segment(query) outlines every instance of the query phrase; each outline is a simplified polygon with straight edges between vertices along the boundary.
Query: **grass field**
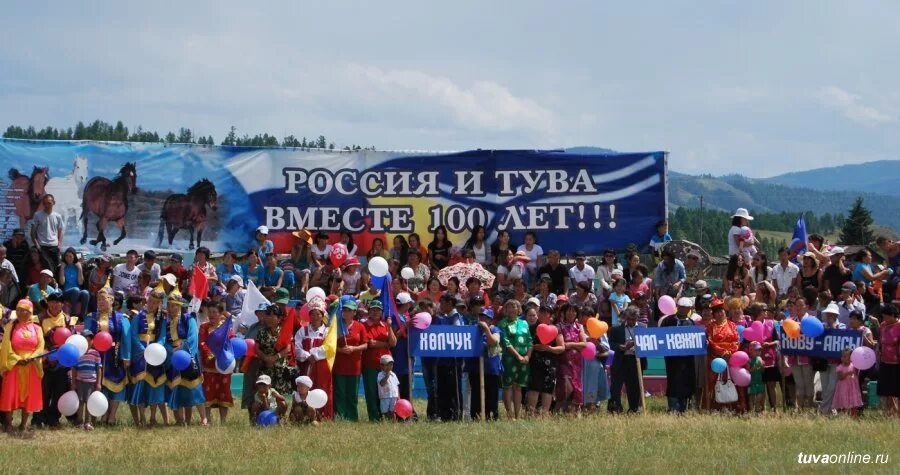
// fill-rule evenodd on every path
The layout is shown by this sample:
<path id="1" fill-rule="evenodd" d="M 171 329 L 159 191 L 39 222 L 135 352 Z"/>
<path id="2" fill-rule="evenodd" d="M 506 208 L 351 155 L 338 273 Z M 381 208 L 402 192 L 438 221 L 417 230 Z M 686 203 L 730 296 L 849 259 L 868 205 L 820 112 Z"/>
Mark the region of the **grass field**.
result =
<path id="1" fill-rule="evenodd" d="M 250 428 L 242 411 L 225 425 L 204 429 L 199 427 L 138 430 L 131 427 L 99 428 L 90 433 L 73 429 L 37 432 L 33 440 L 9 439 L 0 442 L 0 472 L 5 473 L 226 473 L 498 473 L 787 473 L 897 473 L 900 469 L 900 421 L 887 421 L 873 410 L 862 421 L 843 417 L 825 419 L 814 415 L 745 417 L 715 415 L 668 416 L 662 410 L 663 398 L 650 398 L 651 414 L 613 417 L 605 413 L 575 418 L 446 424 L 421 422 L 408 424 L 330 423 L 315 427 Z M 887 465 L 798 465 L 798 453 L 840 454 L 849 452 L 890 455 Z M 128 421 L 127 410 L 119 415 Z M 417 401 L 420 414 L 425 407 Z"/>

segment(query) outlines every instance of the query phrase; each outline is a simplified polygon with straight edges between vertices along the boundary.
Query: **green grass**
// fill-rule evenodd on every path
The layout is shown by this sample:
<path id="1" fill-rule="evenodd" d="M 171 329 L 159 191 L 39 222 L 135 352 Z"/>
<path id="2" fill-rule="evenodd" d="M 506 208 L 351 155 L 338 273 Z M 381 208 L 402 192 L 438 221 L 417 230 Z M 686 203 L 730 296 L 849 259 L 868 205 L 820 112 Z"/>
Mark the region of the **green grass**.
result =
<path id="1" fill-rule="evenodd" d="M 281 427 L 262 429 L 248 427 L 245 411 L 234 412 L 226 426 L 201 427 L 137 430 L 131 427 L 99 428 L 90 433 L 73 429 L 36 432 L 34 440 L 6 439 L 0 445 L 0 463 L 3 473 L 227 473 L 481 473 L 778 473 L 799 471 L 805 473 L 897 473 L 900 445 L 897 441 L 900 425 L 897 420 L 884 420 L 879 412 L 870 409 L 861 421 L 842 416 L 828 419 L 813 415 L 782 415 L 747 416 L 705 415 L 669 416 L 663 412 L 664 398 L 649 398 L 651 411 L 648 415 L 614 416 L 603 413 L 576 418 L 560 417 L 543 420 L 502 421 L 491 423 L 436 423 L 382 424 L 336 422 L 314 427 Z M 798 453 L 850 453 L 890 454 L 889 465 L 800 466 L 796 462 Z M 130 420 L 126 409 L 119 412 L 120 420 Z M 418 411 L 423 414 L 424 404 L 417 400 Z"/>

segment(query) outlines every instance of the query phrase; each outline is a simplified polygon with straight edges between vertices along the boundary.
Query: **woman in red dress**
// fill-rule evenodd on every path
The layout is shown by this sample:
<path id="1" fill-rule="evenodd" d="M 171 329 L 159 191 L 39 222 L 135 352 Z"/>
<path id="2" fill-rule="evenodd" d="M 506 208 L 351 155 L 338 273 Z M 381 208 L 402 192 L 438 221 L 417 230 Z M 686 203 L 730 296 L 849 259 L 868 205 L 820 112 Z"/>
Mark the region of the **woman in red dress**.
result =
<path id="1" fill-rule="evenodd" d="M 309 376 L 313 382 L 313 389 L 321 389 L 325 391 L 328 397 L 326 405 L 319 411 L 324 420 L 332 420 L 334 415 L 333 404 L 332 374 L 327 361 L 325 348 L 323 346 L 328 329 L 324 321 L 326 310 L 326 304 L 324 300 L 318 297 L 313 297 L 308 303 L 310 323 L 296 332 L 294 342 L 300 374 Z"/>
<path id="2" fill-rule="evenodd" d="M 21 409 L 21 421 L 17 432 L 25 436 L 28 419 L 29 414 L 41 411 L 43 406 L 42 387 L 43 366 L 41 358 L 28 359 L 44 353 L 44 342 L 42 328 L 33 322 L 33 305 L 27 298 L 18 302 L 16 309 L 16 320 L 6 324 L 4 338 L 0 347 L 0 373 L 3 377 L 2 386 L 0 390 L 0 411 L 6 412 L 5 429 L 6 433 L 12 433 L 12 419 L 14 410 Z"/>
<path id="3" fill-rule="evenodd" d="M 200 325 L 199 332 L 199 345 L 203 375 L 203 388 L 206 400 L 205 404 L 207 408 L 218 407 L 222 425 L 226 422 L 228 411 L 233 405 L 233 397 L 231 391 L 231 374 L 221 374 L 216 367 L 216 356 L 210 349 L 207 343 L 210 333 L 221 327 L 224 322 L 224 303 L 212 303 L 207 308 L 208 321 Z M 234 338 L 234 331 L 230 328 L 227 339 Z"/>
<path id="4" fill-rule="evenodd" d="M 710 304 L 713 314 L 712 320 L 707 324 L 706 331 L 708 342 L 707 377 L 703 405 L 705 409 L 719 410 L 728 408 L 735 409 L 734 404 L 721 405 L 715 401 L 715 389 L 716 381 L 720 379 L 725 380 L 728 376 L 728 371 L 718 374 L 712 371 L 710 362 L 716 358 L 722 358 L 727 361 L 732 354 L 738 350 L 739 337 L 735 323 L 727 319 L 726 315 L 725 302 L 716 298 Z M 742 403 L 739 396 L 738 405 Z"/>

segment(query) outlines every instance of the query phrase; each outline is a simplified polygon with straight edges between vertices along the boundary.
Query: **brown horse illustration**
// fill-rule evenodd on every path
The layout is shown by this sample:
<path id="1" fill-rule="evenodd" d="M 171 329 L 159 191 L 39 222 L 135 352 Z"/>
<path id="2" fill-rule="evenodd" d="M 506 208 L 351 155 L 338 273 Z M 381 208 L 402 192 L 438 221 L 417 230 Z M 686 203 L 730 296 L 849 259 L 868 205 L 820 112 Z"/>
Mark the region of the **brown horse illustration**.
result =
<path id="1" fill-rule="evenodd" d="M 16 214 L 19 219 L 19 227 L 24 229 L 28 220 L 32 218 L 35 212 L 39 209 L 41 201 L 46 191 L 45 187 L 50 177 L 48 167 L 42 167 L 34 166 L 30 177 L 21 174 L 17 169 L 13 168 L 9 170 L 8 175 L 12 181 L 8 195 L 15 204 Z"/>
<path id="2" fill-rule="evenodd" d="M 81 219 L 83 223 L 83 235 L 80 244 L 86 244 L 88 228 L 87 226 L 89 214 L 92 213 L 98 217 L 97 227 L 98 233 L 97 239 L 89 241 L 91 245 L 101 244 L 101 249 L 105 251 L 107 247 L 105 232 L 108 221 L 114 221 L 121 231 L 120 235 L 112 244 L 117 244 L 126 237 L 125 219 L 128 209 L 128 193 L 137 193 L 137 175 L 135 163 L 128 162 L 124 165 L 112 180 L 104 177 L 92 177 L 85 186 L 83 193 Z"/>
<path id="3" fill-rule="evenodd" d="M 207 206 L 214 212 L 217 208 L 217 192 L 212 182 L 204 178 L 193 185 L 188 189 L 186 194 L 174 194 L 167 197 L 162 208 L 158 233 L 157 247 L 161 246 L 164 231 L 166 231 L 169 245 L 171 246 L 178 231 L 182 229 L 188 229 L 190 233 L 189 249 L 194 249 L 194 234 L 196 230 L 196 247 L 200 246 L 203 231 L 206 225 Z"/>

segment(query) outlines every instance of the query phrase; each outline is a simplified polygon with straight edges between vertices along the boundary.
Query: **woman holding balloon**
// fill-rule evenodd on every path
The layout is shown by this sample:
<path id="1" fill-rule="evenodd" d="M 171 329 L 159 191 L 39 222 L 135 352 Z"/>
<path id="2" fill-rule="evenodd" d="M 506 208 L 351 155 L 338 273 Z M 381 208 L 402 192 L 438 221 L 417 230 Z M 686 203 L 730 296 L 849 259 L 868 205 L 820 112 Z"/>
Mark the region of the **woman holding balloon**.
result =
<path id="1" fill-rule="evenodd" d="M 224 304 L 220 303 L 212 303 L 206 307 L 208 320 L 199 326 L 199 347 L 201 358 L 201 364 L 203 372 L 203 381 L 202 385 L 206 401 L 204 405 L 208 408 L 218 407 L 220 416 L 220 421 L 223 425 L 226 422 L 229 408 L 233 406 L 233 397 L 231 391 L 231 371 L 222 373 L 218 366 L 215 353 L 208 344 L 209 335 L 222 326 L 225 322 Z M 229 329 L 226 338 L 229 340 L 235 336 L 233 329 Z M 221 331 L 225 331 L 224 327 Z"/>
<path id="2" fill-rule="evenodd" d="M 131 341 L 132 357 L 129 369 L 129 375 L 131 383 L 128 398 L 135 424 L 143 427 L 147 422 L 144 410 L 149 405 L 151 409 L 149 424 L 151 427 L 156 425 L 156 416 L 158 410 L 161 414 L 165 426 L 169 423 L 168 412 L 165 407 L 167 396 L 166 386 L 167 378 L 164 365 L 154 366 L 147 364 L 144 355 L 146 347 L 153 343 L 163 344 L 165 340 L 165 315 L 161 308 L 161 303 L 166 294 L 161 290 L 157 290 L 151 293 L 145 307 L 133 318 L 131 326 Z"/>
<path id="3" fill-rule="evenodd" d="M 201 425 L 205 427 L 209 426 L 205 405 L 205 397 L 202 386 L 203 378 L 199 363 L 199 331 L 196 320 L 193 316 L 183 313 L 183 308 L 187 303 L 180 293 L 173 292 L 168 296 L 167 309 L 167 319 L 165 329 L 167 352 L 174 360 L 174 354 L 180 350 L 187 352 L 190 358 L 186 367 L 181 370 L 177 369 L 172 361 L 167 374 L 170 393 L 168 401 L 169 408 L 174 411 L 177 424 L 186 426 L 190 424 L 191 418 L 191 407 L 196 406 L 200 415 Z"/>
<path id="4" fill-rule="evenodd" d="M 559 357 L 565 350 L 565 343 L 562 335 L 553 320 L 553 309 L 543 304 L 538 312 L 538 324 L 533 327 L 532 334 L 533 345 L 532 356 L 529 362 L 529 382 L 527 396 L 527 407 L 530 415 L 549 414 L 552 403 L 557 381 L 557 368 Z"/>
<path id="5" fill-rule="evenodd" d="M 730 407 L 734 408 L 733 404 L 724 405 L 716 402 L 715 393 L 716 381 L 728 379 L 727 364 L 723 365 L 717 364 L 721 361 L 727 362 L 733 353 L 738 352 L 739 336 L 735 323 L 727 319 L 726 315 L 725 302 L 715 298 L 709 305 L 713 312 L 713 320 L 707 324 L 706 331 L 708 343 L 708 359 L 711 363 L 707 371 L 707 381 L 704 393 L 704 408 L 708 410 L 719 410 Z"/>
<path id="6" fill-rule="evenodd" d="M 109 401 L 109 407 L 103 418 L 103 422 L 114 425 L 116 421 L 116 414 L 119 403 L 126 400 L 126 388 L 128 381 L 128 370 L 131 358 L 131 350 L 130 321 L 121 314 L 113 309 L 114 294 L 110 288 L 104 288 L 97 292 L 97 311 L 86 317 L 84 328 L 91 331 L 95 335 L 94 340 L 95 347 L 101 352 L 104 375 L 102 383 L 103 393 Z M 112 338 L 111 345 L 104 350 L 97 342 L 100 332 L 107 332 Z"/>
<path id="7" fill-rule="evenodd" d="M 21 299 L 15 309 L 16 319 L 5 326 L 3 342 L 0 346 L 0 373 L 4 377 L 0 389 L 0 411 L 7 413 L 4 428 L 5 432 L 12 434 L 12 423 L 13 411 L 21 409 L 21 419 L 17 435 L 27 435 L 26 427 L 30 414 L 40 411 L 43 406 L 41 380 L 43 376 L 42 359 L 36 356 L 44 354 L 44 339 L 41 327 L 32 322 L 33 305 L 28 299 Z"/>
<path id="8" fill-rule="evenodd" d="M 583 398 L 582 387 L 582 370 L 583 362 L 581 353 L 587 345 L 587 336 L 582 326 L 577 319 L 579 307 L 568 303 L 562 305 L 559 311 L 562 316 L 562 321 L 558 324 L 559 332 L 563 339 L 565 351 L 560 354 L 557 369 L 557 410 L 561 412 L 571 412 L 576 410 L 581 406 Z"/>

